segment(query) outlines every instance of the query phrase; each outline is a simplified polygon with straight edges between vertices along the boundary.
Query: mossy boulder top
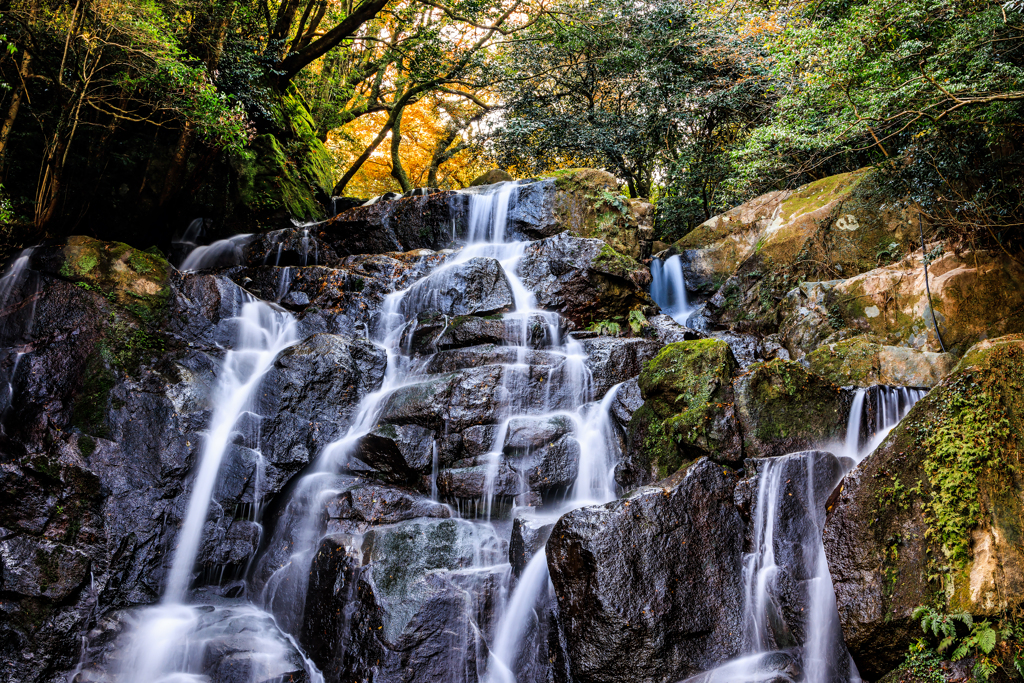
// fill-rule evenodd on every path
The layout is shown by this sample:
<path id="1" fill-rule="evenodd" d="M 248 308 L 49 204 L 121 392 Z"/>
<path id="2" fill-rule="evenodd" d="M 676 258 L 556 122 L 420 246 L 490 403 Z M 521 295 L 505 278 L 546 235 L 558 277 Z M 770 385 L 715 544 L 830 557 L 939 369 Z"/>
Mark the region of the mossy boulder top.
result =
<path id="1" fill-rule="evenodd" d="M 950 372 L 958 361 L 954 355 L 946 353 L 936 353 L 885 345 L 871 335 L 863 335 L 850 339 L 821 346 L 807 356 L 810 369 L 815 373 L 838 385 L 866 387 L 881 384 L 893 386 L 932 387 Z"/>
<path id="2" fill-rule="evenodd" d="M 639 387 L 645 402 L 632 416 L 629 426 L 631 467 L 651 472 L 649 479 L 664 479 L 686 464 L 706 454 L 719 462 L 738 463 L 742 458 L 738 429 L 733 409 L 731 378 L 738 366 L 728 345 L 716 338 L 669 343 L 645 366 L 638 379 Z"/>
<path id="3" fill-rule="evenodd" d="M 997 615 L 1024 606 L 1024 485 L 1020 469 L 1024 446 L 1024 334 L 979 343 L 970 349 L 952 373 L 931 390 L 870 456 L 846 478 L 826 521 L 824 540 L 845 638 L 862 672 L 871 677 L 889 670 L 902 659 L 909 644 L 921 636 L 919 622 L 911 617 L 917 605 L 933 605 L 945 612 L 966 611 L 978 617 Z"/>
<path id="4" fill-rule="evenodd" d="M 736 413 L 739 420 L 743 436 L 743 449 L 746 457 L 772 457 L 816 447 L 829 442 L 843 440 L 850 403 L 849 395 L 833 382 L 810 371 L 797 361 L 779 360 L 754 363 L 733 381 Z"/>
<path id="5" fill-rule="evenodd" d="M 675 243 L 670 251 L 683 255 L 688 285 L 693 289 L 714 291 L 747 260 L 756 256 L 761 267 L 817 278 L 849 277 L 875 268 L 881 260 L 890 261 L 912 249 L 911 213 L 889 208 L 872 181 L 869 168 L 853 172 L 827 177 L 796 189 L 767 193 L 710 219 Z"/>
<path id="6" fill-rule="evenodd" d="M 72 236 L 62 251 L 63 259 L 59 272 L 61 277 L 80 283 L 88 289 L 97 289 L 110 299 L 143 318 L 148 318 L 160 312 L 166 304 L 170 295 L 169 282 L 171 267 L 162 256 L 138 250 L 123 243 L 101 241 L 85 236 Z"/>

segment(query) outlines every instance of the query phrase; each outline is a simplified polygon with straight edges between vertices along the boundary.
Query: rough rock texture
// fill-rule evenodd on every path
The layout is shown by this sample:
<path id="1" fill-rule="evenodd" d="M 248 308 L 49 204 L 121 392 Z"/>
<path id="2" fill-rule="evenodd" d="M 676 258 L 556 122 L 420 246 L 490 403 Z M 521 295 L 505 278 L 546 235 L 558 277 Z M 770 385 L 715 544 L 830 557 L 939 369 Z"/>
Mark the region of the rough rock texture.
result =
<path id="1" fill-rule="evenodd" d="M 921 636 L 918 622 L 910 618 L 915 607 L 941 599 L 944 611 L 967 611 L 977 616 L 992 616 L 1019 606 L 1024 590 L 1024 556 L 1020 544 L 1020 522 L 1023 506 L 1019 468 L 1024 430 L 1024 339 L 1017 335 L 975 345 L 952 373 L 936 386 L 892 432 L 883 444 L 847 477 L 826 523 L 824 539 L 845 637 L 859 668 L 866 676 L 878 676 L 899 664 L 910 642 Z"/>
<path id="2" fill-rule="evenodd" d="M 478 658 L 482 667 L 486 654 L 475 636 L 473 624 L 466 619 L 466 599 L 475 600 L 484 615 L 491 608 L 483 598 L 484 590 L 496 590 L 498 575 L 485 573 L 471 577 L 460 576 L 455 570 L 471 564 L 477 544 L 483 543 L 486 552 L 494 553 L 495 562 L 504 549 L 492 538 L 478 538 L 479 528 L 466 521 L 452 520 L 415 520 L 373 530 L 364 537 L 362 551 L 364 568 L 355 580 L 355 598 L 348 615 L 344 655 L 326 670 L 336 680 L 358 679 L 366 671 L 374 671 L 374 681 L 435 681 L 450 678 L 452 666 L 462 666 L 464 662 L 475 671 Z M 320 579 L 324 585 L 338 585 L 329 575 Z M 336 573 L 343 573 L 350 565 L 338 561 Z"/>
<path id="3" fill-rule="evenodd" d="M 875 269 L 839 282 L 809 283 L 788 295 L 783 312 L 782 329 L 791 352 L 809 352 L 834 331 L 833 322 L 851 330 L 876 334 L 884 343 L 938 352 L 940 348 L 934 329 L 931 312 L 933 308 L 947 351 L 961 353 L 978 341 L 1024 330 L 1024 266 L 1002 253 L 970 252 L 958 255 L 949 252 L 928 265 L 931 305 L 924 284 L 923 260 L 919 250 L 899 263 Z"/>
<path id="4" fill-rule="evenodd" d="M 865 387 L 880 384 L 893 386 L 932 387 L 951 371 L 956 364 L 956 357 L 951 354 L 925 352 L 906 348 L 882 345 L 869 336 L 860 336 L 847 340 L 822 346 L 807 356 L 810 370 L 838 385 Z"/>
<path id="5" fill-rule="evenodd" d="M 455 246 L 452 224 L 464 225 L 467 219 L 468 196 L 449 191 L 386 201 L 380 201 L 368 206 L 362 206 L 347 210 L 318 225 L 317 237 L 328 245 L 340 256 L 359 254 L 378 254 L 386 252 L 402 252 L 423 248 L 435 250 Z"/>
<path id="6" fill-rule="evenodd" d="M 666 346 L 645 367 L 637 380 L 645 404 L 633 413 L 629 423 L 629 446 L 625 457 L 616 472 L 620 485 L 631 487 L 668 476 L 685 464 L 704 455 L 723 462 L 738 463 L 743 457 L 739 429 L 733 408 L 731 377 L 737 365 L 727 344 L 717 340 L 709 339 L 674 343 Z"/>
<path id="7" fill-rule="evenodd" d="M 402 310 L 407 318 L 423 311 L 435 311 L 445 316 L 490 315 L 514 309 L 514 302 L 510 283 L 497 259 L 477 257 L 457 265 L 449 265 L 438 269 L 426 278 L 417 282 L 401 301 Z"/>
<path id="8" fill-rule="evenodd" d="M 797 362 L 778 360 L 752 365 L 733 381 L 736 414 L 741 426 L 744 452 L 747 457 L 770 457 L 807 449 L 834 440 L 841 440 L 845 433 L 850 397 L 847 392 L 825 379 L 810 372 Z"/>
<path id="9" fill-rule="evenodd" d="M 642 287 L 637 286 L 635 273 L 646 273 L 637 262 L 616 252 L 599 240 L 582 238 L 564 233 L 534 242 L 527 246 L 519 267 L 519 275 L 527 289 L 535 292 L 538 304 L 544 308 L 557 311 L 568 318 L 579 328 L 601 321 L 620 321 L 623 328 L 630 310 L 649 303 L 649 297 Z"/>
<path id="10" fill-rule="evenodd" d="M 548 564 L 558 600 L 560 619 L 568 644 L 568 655 L 573 679 L 581 683 L 630 681 L 647 682 L 677 681 L 736 655 L 740 646 L 742 520 L 732 498 L 737 476 L 708 460 L 700 460 L 657 487 L 642 488 L 624 499 L 602 506 L 584 508 L 565 514 L 554 527 L 547 545 Z"/>
<path id="11" fill-rule="evenodd" d="M 642 338 L 629 338 L 597 337 L 583 341 L 583 345 L 588 357 L 586 363 L 592 375 L 591 379 L 592 395 L 594 399 L 600 401 L 613 386 L 638 376 L 646 363 L 657 354 L 662 345 L 654 340 Z"/>
<path id="12" fill-rule="evenodd" d="M 279 266 L 304 266 L 335 263 L 338 259 L 332 248 L 316 236 L 316 225 L 308 228 L 289 228 L 255 234 L 243 247 L 243 262 L 250 266 L 266 265 Z"/>

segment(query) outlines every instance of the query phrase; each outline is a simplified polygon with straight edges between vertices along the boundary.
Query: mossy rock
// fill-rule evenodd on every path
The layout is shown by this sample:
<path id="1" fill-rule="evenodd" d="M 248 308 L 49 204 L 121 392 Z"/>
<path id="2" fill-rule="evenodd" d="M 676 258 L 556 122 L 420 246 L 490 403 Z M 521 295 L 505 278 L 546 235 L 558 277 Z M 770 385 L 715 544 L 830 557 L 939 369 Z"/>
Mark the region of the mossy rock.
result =
<path id="1" fill-rule="evenodd" d="M 250 158 L 234 160 L 238 179 L 237 191 L 240 202 L 248 212 L 258 217 L 264 217 L 283 211 L 292 217 L 308 220 L 322 219 L 326 214 L 320 201 L 330 196 L 333 190 L 335 172 L 333 158 L 320 139 L 316 136 L 315 125 L 307 107 L 298 94 L 291 90 L 282 98 L 280 107 L 277 111 L 281 130 L 276 134 L 267 133 L 257 136 L 250 145 Z"/>
<path id="2" fill-rule="evenodd" d="M 69 238 L 63 250 L 64 261 L 60 268 L 60 275 L 66 279 L 73 281 L 88 290 L 96 291 L 149 324 L 159 322 L 164 316 L 170 295 L 170 266 L 166 260 L 154 254 L 138 250 L 120 242 L 105 242 L 84 236 L 74 236 Z"/>
<path id="3" fill-rule="evenodd" d="M 1024 444 L 1024 336 L 1018 335 L 980 343 L 968 351 L 957 367 L 922 399 L 874 452 L 846 480 L 826 523 L 824 538 L 845 637 L 857 661 L 882 674 L 898 664 L 909 644 L 922 635 L 912 612 L 918 605 L 931 605 L 944 612 L 966 611 L 978 617 L 994 617 L 1024 607 L 1024 475 L 1020 474 Z"/>
<path id="4" fill-rule="evenodd" d="M 471 182 L 469 186 L 475 187 L 494 184 L 502 182 L 506 182 L 514 180 L 511 174 L 501 169 L 491 169 L 480 175 Z"/>
<path id="5" fill-rule="evenodd" d="M 647 255 L 642 244 L 643 240 L 639 233 L 641 218 L 633 201 L 621 194 L 614 176 L 607 172 L 594 169 L 567 169 L 554 172 L 548 176 L 554 179 L 556 190 L 553 203 L 554 216 L 560 226 L 584 237 L 601 239 L 607 243 L 612 249 L 633 259 L 643 258 Z"/>
<path id="6" fill-rule="evenodd" d="M 637 381 L 645 403 L 633 416 L 629 425 L 632 467 L 639 470 L 647 468 L 659 479 L 669 476 L 684 465 L 704 455 L 721 462 L 736 463 L 742 459 L 738 429 L 732 405 L 731 377 L 738 366 L 727 343 L 719 340 L 705 339 L 668 344 L 646 364 Z"/>
<path id="7" fill-rule="evenodd" d="M 932 387 L 951 371 L 957 362 L 952 354 L 925 352 L 881 344 L 878 339 L 866 334 L 832 344 L 823 345 L 807 356 L 810 369 L 815 373 L 838 385 L 866 387 L 879 384 L 894 386 Z"/>
<path id="8" fill-rule="evenodd" d="M 841 388 L 825 378 L 811 372 L 798 362 L 781 360 L 753 364 L 733 382 L 736 412 L 743 435 L 743 447 L 746 457 L 770 457 L 813 448 L 835 440 L 841 440 L 845 433 L 850 398 Z"/>

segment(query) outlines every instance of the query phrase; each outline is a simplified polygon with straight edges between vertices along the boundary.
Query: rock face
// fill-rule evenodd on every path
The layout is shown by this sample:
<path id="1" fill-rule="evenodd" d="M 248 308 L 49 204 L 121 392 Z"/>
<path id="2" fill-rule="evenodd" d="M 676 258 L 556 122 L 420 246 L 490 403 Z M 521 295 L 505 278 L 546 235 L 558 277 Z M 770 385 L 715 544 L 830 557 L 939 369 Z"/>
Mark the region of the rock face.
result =
<path id="1" fill-rule="evenodd" d="M 535 292 L 539 305 L 550 310 L 556 310 L 580 328 L 601 321 L 626 321 L 630 310 L 649 303 L 648 295 L 635 281 L 636 273 L 645 272 L 637 262 L 616 252 L 599 240 L 580 238 L 563 233 L 556 236 L 529 243 L 519 266 L 519 275 L 527 289 Z"/>
<path id="2" fill-rule="evenodd" d="M 863 675 L 876 677 L 898 665 L 908 645 L 921 635 L 919 623 L 911 617 L 914 608 L 941 599 L 944 612 L 967 611 L 978 617 L 995 615 L 1019 605 L 1024 591 L 1024 556 L 1017 541 L 1022 502 L 1016 464 L 1021 459 L 1024 418 L 1024 342 L 1019 335 L 980 343 L 970 350 L 954 371 L 917 404 L 875 452 L 847 477 L 825 525 L 824 540 L 846 641 Z"/>
<path id="3" fill-rule="evenodd" d="M 658 487 L 643 488 L 625 498 L 604 506 L 584 508 L 565 514 L 553 528 L 548 544 L 548 563 L 567 644 L 572 678 L 583 683 L 629 680 L 647 682 L 680 680 L 736 655 L 739 647 L 741 592 L 742 519 L 733 501 L 736 475 L 705 459 L 698 461 Z"/>
<path id="4" fill-rule="evenodd" d="M 645 404 L 633 413 L 629 423 L 629 443 L 627 455 L 617 471 L 620 484 L 629 487 L 666 477 L 687 463 L 705 455 L 722 462 L 737 463 L 743 458 L 739 428 L 733 408 L 731 377 L 737 366 L 728 345 L 721 341 L 707 339 L 674 343 L 666 346 L 645 367 L 637 382 Z"/>
<path id="5" fill-rule="evenodd" d="M 788 296 L 784 309 L 782 327 L 791 352 L 798 348 L 807 353 L 834 331 L 834 323 L 852 330 L 874 334 L 886 343 L 937 352 L 940 348 L 931 315 L 932 308 L 947 350 L 961 354 L 978 341 L 1024 330 L 1024 320 L 1020 312 L 1024 303 L 1024 266 L 1003 254 L 979 252 L 961 254 L 945 254 L 928 265 L 931 304 L 925 289 L 923 259 L 918 252 L 893 265 L 875 269 L 842 281 L 821 284 L 816 291 L 803 286 Z"/>
<path id="6" fill-rule="evenodd" d="M 435 311 L 445 316 L 488 315 L 510 310 L 514 307 L 511 285 L 499 262 L 492 258 L 475 258 L 458 265 L 443 267 L 417 283 L 401 302 L 406 317 L 413 316 L 422 311 Z"/>
<path id="7" fill-rule="evenodd" d="M 778 360 L 753 365 L 733 381 L 736 414 L 742 428 L 744 453 L 749 457 L 770 457 L 807 449 L 819 444 L 842 439 L 845 433 L 850 397 L 837 386 L 827 380 L 808 371 L 798 362 Z"/>
<path id="8" fill-rule="evenodd" d="M 932 387 L 950 372 L 956 364 L 956 357 L 951 354 L 924 352 L 906 348 L 882 345 L 868 336 L 860 336 L 852 339 L 822 346 L 806 357 L 812 371 L 838 385 L 866 387 L 879 384 L 894 386 Z"/>

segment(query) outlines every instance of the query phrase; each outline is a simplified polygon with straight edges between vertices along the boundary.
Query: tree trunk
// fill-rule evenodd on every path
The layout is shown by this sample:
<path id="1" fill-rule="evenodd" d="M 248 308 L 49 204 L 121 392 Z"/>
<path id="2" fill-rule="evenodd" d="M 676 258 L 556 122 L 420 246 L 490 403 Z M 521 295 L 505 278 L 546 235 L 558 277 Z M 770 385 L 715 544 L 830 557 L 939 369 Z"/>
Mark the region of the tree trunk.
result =
<path id="1" fill-rule="evenodd" d="M 368 159 L 390 131 L 394 123 L 394 118 L 390 116 L 382 129 L 371 143 L 357 159 L 336 185 L 333 190 L 333 195 L 338 196 L 343 194 L 345 188 L 364 163 Z"/>
<path id="2" fill-rule="evenodd" d="M 400 155 L 402 110 L 398 109 L 391 132 L 391 149 L 390 147 L 392 166 L 391 175 L 399 184 L 403 192 L 408 192 L 413 189 L 412 185 L 405 170 L 402 165 Z"/>
<path id="3" fill-rule="evenodd" d="M 8 140 L 19 111 L 22 97 L 24 93 L 24 88 L 18 87 L 13 95 L 12 100 L 0 131 L 0 168 L 2 166 L 6 151 Z M 20 72 L 24 83 L 29 75 L 29 68 L 31 56 L 27 51 L 23 54 Z"/>
<path id="4" fill-rule="evenodd" d="M 165 180 L 158 203 L 161 207 L 175 194 L 181 183 L 181 179 L 186 166 L 194 135 L 194 125 L 190 122 L 186 121 L 180 134 Z"/>

